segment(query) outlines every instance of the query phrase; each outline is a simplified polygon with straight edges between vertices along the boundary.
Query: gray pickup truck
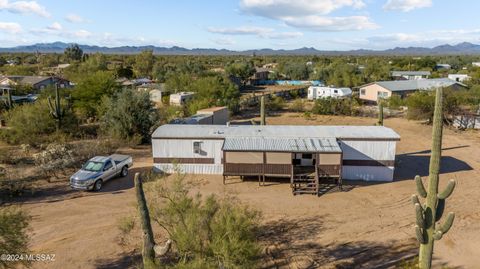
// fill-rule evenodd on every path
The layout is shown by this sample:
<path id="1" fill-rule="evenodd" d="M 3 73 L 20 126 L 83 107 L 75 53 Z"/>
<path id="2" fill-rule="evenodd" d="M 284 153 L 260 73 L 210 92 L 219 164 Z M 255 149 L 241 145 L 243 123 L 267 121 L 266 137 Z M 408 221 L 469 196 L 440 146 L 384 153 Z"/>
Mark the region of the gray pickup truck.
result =
<path id="1" fill-rule="evenodd" d="M 86 190 L 92 190 L 97 191 L 102 188 L 103 183 L 117 176 L 126 177 L 128 174 L 128 169 L 133 165 L 132 156 L 115 154 L 107 157 L 103 156 L 96 156 L 87 161 L 80 170 L 70 177 L 70 186 L 75 189 Z"/>

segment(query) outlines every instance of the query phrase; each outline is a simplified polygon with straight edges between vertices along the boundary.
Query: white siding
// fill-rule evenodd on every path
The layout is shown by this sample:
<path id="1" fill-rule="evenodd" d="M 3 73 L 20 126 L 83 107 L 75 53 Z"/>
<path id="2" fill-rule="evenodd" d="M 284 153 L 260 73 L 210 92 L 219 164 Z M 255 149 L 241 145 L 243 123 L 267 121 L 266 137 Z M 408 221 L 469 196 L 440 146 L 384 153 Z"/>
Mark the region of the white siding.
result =
<path id="1" fill-rule="evenodd" d="M 221 150 L 224 140 L 212 140 L 180 139 L 152 139 L 152 145 L 153 157 L 156 158 L 214 158 L 216 164 L 221 164 L 221 160 L 223 156 L 222 150 Z M 193 148 L 193 142 L 197 141 L 202 141 L 201 148 L 202 150 L 200 154 L 194 153 Z"/>
<path id="2" fill-rule="evenodd" d="M 178 164 L 177 169 L 181 170 L 178 172 L 189 174 L 218 174 L 222 175 L 223 173 L 223 165 L 221 164 Z M 154 164 L 154 171 L 157 172 L 169 173 L 173 173 L 175 172 L 174 165 L 170 164 Z"/>
<path id="3" fill-rule="evenodd" d="M 395 160 L 396 141 L 341 141 L 340 146 L 343 152 L 343 160 L 378 160 L 382 161 L 391 160 Z"/>
<path id="4" fill-rule="evenodd" d="M 372 166 L 342 166 L 342 179 L 353 180 L 376 181 L 393 181 L 394 167 Z"/>

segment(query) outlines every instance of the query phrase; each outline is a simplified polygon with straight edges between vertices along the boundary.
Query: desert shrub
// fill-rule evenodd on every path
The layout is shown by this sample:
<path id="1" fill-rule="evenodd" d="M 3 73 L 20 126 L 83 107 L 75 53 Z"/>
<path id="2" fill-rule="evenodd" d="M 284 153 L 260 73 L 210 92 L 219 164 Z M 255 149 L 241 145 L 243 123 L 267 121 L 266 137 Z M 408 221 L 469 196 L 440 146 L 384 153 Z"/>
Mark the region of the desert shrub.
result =
<path id="1" fill-rule="evenodd" d="M 434 107 L 435 97 L 435 91 L 422 91 L 411 94 L 406 100 L 407 108 L 408 106 L 407 117 L 408 119 L 421 120 L 427 120 L 431 122 L 433 118 Z M 446 89 L 444 92 L 444 101 L 443 105 L 444 115 L 451 115 L 456 114 L 459 110 L 462 102 L 462 98 L 463 92 L 457 92 L 450 90 Z"/>
<path id="2" fill-rule="evenodd" d="M 122 145 L 123 145 L 122 141 L 111 139 L 99 139 L 95 140 L 84 140 L 79 143 L 76 143 L 71 145 L 75 160 L 80 163 L 81 163 L 95 156 L 100 155 L 109 155 L 113 153 Z"/>
<path id="3" fill-rule="evenodd" d="M 303 100 L 301 99 L 295 99 L 292 103 L 290 109 L 295 112 L 303 112 L 305 109 L 305 105 Z"/>
<path id="4" fill-rule="evenodd" d="M 27 229 L 28 231 L 30 217 L 23 211 L 17 208 L 11 207 L 2 207 L 0 210 L 0 253 L 3 254 L 28 253 L 28 244 L 29 238 L 27 234 Z M 16 268 L 17 263 L 0 259 L 0 268 Z M 21 262 L 25 265 L 29 263 L 25 260 Z"/>
<path id="5" fill-rule="evenodd" d="M 391 109 L 398 109 L 402 106 L 405 106 L 406 102 L 404 99 L 403 99 L 398 95 L 392 95 L 385 103 L 386 106 Z"/>
<path id="6" fill-rule="evenodd" d="M 285 102 L 283 98 L 275 95 L 274 95 L 269 99 L 267 99 L 266 103 L 266 107 L 268 111 L 277 111 L 282 110 L 285 106 Z"/>
<path id="7" fill-rule="evenodd" d="M 135 227 L 135 218 L 132 216 L 124 216 L 118 220 L 117 226 L 120 232 L 119 241 L 120 241 L 120 245 L 124 245 L 123 246 L 127 245 L 130 240 L 128 240 L 132 237 L 130 236 L 132 231 Z"/>
<path id="8" fill-rule="evenodd" d="M 15 107 L 15 108 L 5 113 L 5 116 L 7 124 L 10 128 L 6 130 L 2 130 L 1 138 L 10 143 L 16 144 L 23 143 L 21 144 L 38 145 L 50 141 L 55 141 L 65 134 L 75 132 L 77 125 L 76 117 L 70 111 L 66 111 L 63 119 L 62 120 L 62 130 L 57 132 L 56 127 L 56 120 L 50 115 L 50 111 L 46 100 L 39 100 L 32 104 L 27 104 Z"/>
<path id="9" fill-rule="evenodd" d="M 149 141 L 153 128 L 159 124 L 160 118 L 158 111 L 154 108 L 154 104 L 150 100 L 149 94 L 145 92 L 138 92 L 129 89 L 125 89 L 110 97 L 105 95 L 100 106 L 101 124 L 101 132 L 110 137 L 123 140 L 129 140 L 141 138 L 141 142 L 145 142 Z"/>
<path id="10" fill-rule="evenodd" d="M 47 146 L 45 150 L 33 155 L 36 166 L 48 177 L 53 176 L 56 178 L 58 178 L 59 173 L 64 172 L 65 169 L 73 167 L 76 163 L 76 161 L 71 146 L 64 144 L 58 144 L 54 143 Z"/>
<path id="11" fill-rule="evenodd" d="M 346 115 L 348 116 L 356 114 L 356 108 L 358 104 L 356 100 L 347 98 L 343 99 L 339 99 L 329 97 L 325 98 L 317 99 L 312 109 L 313 114 L 328 115 Z"/>
<path id="12" fill-rule="evenodd" d="M 259 213 L 239 204 L 232 198 L 226 198 L 220 199 L 213 195 L 204 198 L 199 194 L 192 196 L 190 194 L 191 183 L 187 182 L 184 175 L 177 173 L 177 175 L 153 182 L 152 190 L 153 198 L 150 202 L 151 214 L 153 220 L 166 230 L 174 244 L 179 259 L 175 268 L 254 268 L 259 252 L 259 248 L 256 238 L 258 223 Z"/>

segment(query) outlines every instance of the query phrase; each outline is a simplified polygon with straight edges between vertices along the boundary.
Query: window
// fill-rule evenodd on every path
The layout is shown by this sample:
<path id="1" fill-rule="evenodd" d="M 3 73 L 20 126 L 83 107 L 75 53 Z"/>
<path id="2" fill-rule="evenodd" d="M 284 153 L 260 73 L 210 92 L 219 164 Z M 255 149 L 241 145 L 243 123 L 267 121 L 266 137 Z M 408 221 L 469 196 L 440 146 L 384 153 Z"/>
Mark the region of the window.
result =
<path id="1" fill-rule="evenodd" d="M 377 94 L 377 98 L 379 99 L 388 98 L 388 92 L 384 92 L 378 91 Z"/>
<path id="2" fill-rule="evenodd" d="M 195 154 L 200 154 L 202 149 L 201 150 L 201 146 L 202 142 L 200 141 L 194 141 L 193 144 L 193 150 Z"/>
<path id="3" fill-rule="evenodd" d="M 302 159 L 312 159 L 312 154 L 302 154 Z"/>
<path id="4" fill-rule="evenodd" d="M 338 90 L 334 90 L 334 93 L 337 94 L 338 92 Z"/>
<path id="5" fill-rule="evenodd" d="M 109 161 L 105 164 L 104 169 L 104 171 L 108 170 L 113 166 L 111 161 Z"/>
<path id="6" fill-rule="evenodd" d="M 366 94 L 366 90 L 364 89 L 360 89 L 360 95 L 365 95 Z"/>

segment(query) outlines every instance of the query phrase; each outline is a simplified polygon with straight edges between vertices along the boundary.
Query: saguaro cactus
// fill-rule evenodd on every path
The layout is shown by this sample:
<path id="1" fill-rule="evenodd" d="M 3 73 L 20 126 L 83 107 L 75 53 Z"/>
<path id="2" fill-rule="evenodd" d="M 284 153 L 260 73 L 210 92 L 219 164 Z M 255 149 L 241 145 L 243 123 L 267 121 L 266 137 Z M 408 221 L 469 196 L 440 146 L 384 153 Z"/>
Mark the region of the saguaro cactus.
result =
<path id="1" fill-rule="evenodd" d="M 55 85 L 55 104 L 52 104 L 52 101 L 50 97 L 48 97 L 48 104 L 50 109 L 50 113 L 57 123 L 57 130 L 61 129 L 62 119 L 64 117 L 65 113 L 61 106 L 61 101 L 59 92 L 58 85 Z"/>
<path id="2" fill-rule="evenodd" d="M 139 173 L 136 173 L 134 177 L 135 188 L 139 214 L 140 216 L 141 226 L 143 233 L 143 246 L 142 253 L 144 268 L 148 268 L 153 266 L 155 262 L 155 256 L 154 247 L 155 245 L 152 228 L 151 226 L 149 213 L 146 200 L 143 189 L 143 185 Z"/>
<path id="3" fill-rule="evenodd" d="M 266 125 L 265 112 L 265 96 L 261 96 L 261 107 L 260 111 L 261 117 L 261 125 Z"/>
<path id="4" fill-rule="evenodd" d="M 383 126 L 384 116 L 383 102 L 381 101 L 379 101 L 378 106 L 379 111 L 378 116 L 378 120 L 377 125 L 382 126 Z"/>
<path id="5" fill-rule="evenodd" d="M 134 177 L 134 182 L 137 202 L 143 236 L 143 247 L 142 252 L 143 262 L 144 268 L 155 268 L 155 255 L 160 256 L 164 256 L 169 250 L 172 242 L 169 238 L 163 246 L 155 244 L 152 227 L 150 221 L 150 217 L 148 208 L 146 200 L 143 189 L 143 184 L 139 173 L 136 173 Z"/>
<path id="6" fill-rule="evenodd" d="M 445 222 L 437 228 L 435 223 L 440 220 L 443 214 L 446 199 L 452 194 L 455 186 L 455 181 L 451 179 L 443 192 L 438 193 L 439 176 L 442 142 L 443 114 L 442 110 L 443 102 L 442 88 L 437 90 L 436 95 L 432 136 L 432 147 L 430 160 L 428 186 L 428 191 L 424 186 L 421 177 L 416 175 L 415 179 L 418 195 L 426 199 L 426 203 L 422 206 L 417 195 L 412 195 L 412 201 L 415 205 L 416 219 L 416 237 L 420 244 L 419 257 L 419 267 L 422 269 L 427 269 L 431 268 L 431 264 L 434 245 L 434 240 L 440 240 L 444 234 L 448 232 L 452 225 L 455 217 L 453 212 L 448 213 Z"/>
<path id="7" fill-rule="evenodd" d="M 8 110 L 9 109 L 13 108 L 13 104 L 14 105 L 11 93 L 11 89 L 5 89 L 7 97 L 6 95 L 5 103 Z"/>

